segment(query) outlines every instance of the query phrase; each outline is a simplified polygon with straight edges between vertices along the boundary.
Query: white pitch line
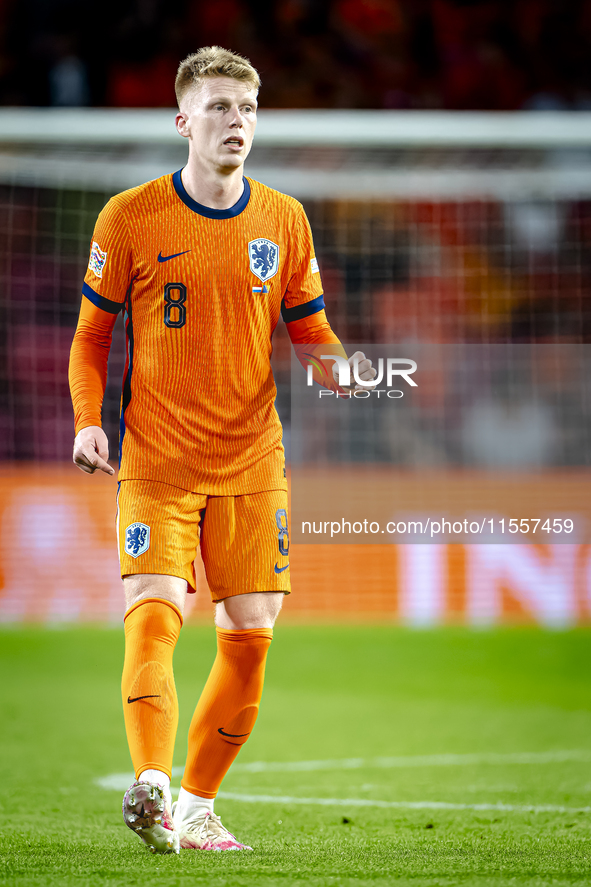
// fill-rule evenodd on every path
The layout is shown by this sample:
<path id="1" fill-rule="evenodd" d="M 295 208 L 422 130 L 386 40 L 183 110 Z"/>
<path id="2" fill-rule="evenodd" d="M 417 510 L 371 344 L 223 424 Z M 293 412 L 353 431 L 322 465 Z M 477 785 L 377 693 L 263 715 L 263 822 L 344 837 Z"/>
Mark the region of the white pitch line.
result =
<path id="1" fill-rule="evenodd" d="M 591 760 L 591 750 L 557 750 L 548 752 L 516 753 L 493 753 L 445 754 L 385 757 L 314 760 L 291 762 L 265 762 L 235 763 L 232 768 L 232 772 L 258 773 L 263 772 L 304 772 L 326 770 L 349 770 L 367 768 L 377 768 L 381 769 L 440 766 L 465 766 L 485 764 L 495 765 L 508 764 L 539 764 L 575 761 L 587 762 Z M 173 768 L 173 775 L 182 775 L 184 768 Z"/>
<path id="2" fill-rule="evenodd" d="M 106 790 L 121 791 L 126 791 L 134 781 L 135 777 L 134 773 L 116 773 L 103 777 L 96 778 L 94 781 L 97 786 Z"/>
<path id="3" fill-rule="evenodd" d="M 255 795 L 226 792 L 219 792 L 218 797 L 223 799 L 239 801 L 250 803 L 271 803 L 297 805 L 309 805 L 355 807 L 371 807 L 400 809 L 463 810 L 502 812 L 557 813 L 591 813 L 591 807 L 568 807 L 556 805 L 517 805 L 500 803 L 492 804 L 483 803 L 479 804 L 470 804 L 428 801 L 412 802 L 363 799 L 306 798 L 287 796 L 263 795 Z"/>
<path id="4" fill-rule="evenodd" d="M 353 807 L 365 807 L 419 810 L 462 810 L 531 813 L 591 813 L 591 807 L 569 807 L 558 805 L 520 805 L 500 803 L 478 803 L 472 804 L 430 801 L 394 801 L 363 799 L 310 798 L 279 795 L 258 795 L 219 791 L 218 798 L 248 803 Z M 125 791 L 133 781 L 133 774 L 111 774 L 113 775 L 96 780 L 96 784 L 105 789 Z"/>
<path id="5" fill-rule="evenodd" d="M 315 760 L 288 762 L 264 762 L 234 763 L 231 773 L 298 772 L 367 769 L 376 768 L 381 769 L 419 767 L 457 766 L 516 764 L 541 764 L 571 762 L 591 762 L 591 750 L 556 750 L 547 752 L 447 754 L 386 757 Z M 96 784 L 106 789 L 125 790 L 133 780 L 133 773 L 118 773 L 96 779 Z M 182 776 L 184 768 L 175 766 L 172 771 L 173 777 Z"/>
<path id="6" fill-rule="evenodd" d="M 419 767 L 458 766 L 517 764 L 527 765 L 591 761 L 591 750 L 556 750 L 546 752 L 447 754 L 367 758 L 356 758 L 300 761 L 294 762 L 266 762 L 234 763 L 231 773 L 300 772 L 381 768 L 381 769 Z M 108 790 L 126 790 L 134 779 L 133 773 L 117 773 L 95 779 L 97 785 Z M 359 800 L 354 803 L 358 805 L 396 806 L 399 802 L 378 802 Z M 489 809 L 488 805 L 448 805 L 448 809 Z M 540 807 L 530 808 L 507 805 L 502 808 L 494 805 L 490 809 L 514 809 L 542 811 Z M 173 777 L 181 776 L 184 768 L 175 766 L 172 771 Z M 556 812 L 575 808 L 552 807 L 542 808 Z M 251 796 L 239 795 L 240 799 L 245 800 L 249 797 L 264 799 L 268 796 Z M 332 801 L 314 800 L 309 803 L 332 803 Z M 291 803 L 303 803 L 308 801 L 292 800 Z M 339 804 L 346 802 L 334 801 Z"/>

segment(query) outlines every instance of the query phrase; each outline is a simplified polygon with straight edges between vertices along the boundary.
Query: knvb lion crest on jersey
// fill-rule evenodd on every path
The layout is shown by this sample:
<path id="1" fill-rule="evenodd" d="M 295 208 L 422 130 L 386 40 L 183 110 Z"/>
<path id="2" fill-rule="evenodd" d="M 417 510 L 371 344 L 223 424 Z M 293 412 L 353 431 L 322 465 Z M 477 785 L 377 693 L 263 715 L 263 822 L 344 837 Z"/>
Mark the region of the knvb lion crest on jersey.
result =
<path id="1" fill-rule="evenodd" d="M 251 272 L 258 277 L 263 283 L 271 278 L 277 273 L 279 264 L 279 246 L 266 238 L 259 238 L 249 242 L 248 247 Z"/>
<path id="2" fill-rule="evenodd" d="M 134 522 L 126 528 L 125 552 L 135 558 L 146 552 L 149 548 L 150 542 L 150 527 L 140 522 Z"/>

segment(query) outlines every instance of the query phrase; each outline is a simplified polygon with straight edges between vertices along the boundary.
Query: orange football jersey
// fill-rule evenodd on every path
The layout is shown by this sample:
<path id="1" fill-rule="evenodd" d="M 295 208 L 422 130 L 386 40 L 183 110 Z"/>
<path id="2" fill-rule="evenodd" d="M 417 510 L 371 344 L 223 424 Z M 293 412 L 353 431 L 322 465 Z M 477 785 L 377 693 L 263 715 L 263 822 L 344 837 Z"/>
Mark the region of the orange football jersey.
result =
<path id="1" fill-rule="evenodd" d="M 119 479 L 155 480 L 207 495 L 240 495 L 286 487 L 281 426 L 274 405 L 276 390 L 270 364 L 272 334 L 281 313 L 288 324 L 318 314 L 325 319 L 321 285 L 309 223 L 298 201 L 245 177 L 242 198 L 229 210 L 215 210 L 198 204 L 185 192 L 180 171 L 114 196 L 100 214 L 95 229 L 82 296 L 94 306 L 94 317 L 105 318 L 105 333 L 108 337 L 118 311 L 124 309 L 127 349 L 121 408 Z M 99 421 L 87 409 L 79 389 L 74 397 L 77 430 Z M 84 303 L 77 336 L 83 337 Z"/>

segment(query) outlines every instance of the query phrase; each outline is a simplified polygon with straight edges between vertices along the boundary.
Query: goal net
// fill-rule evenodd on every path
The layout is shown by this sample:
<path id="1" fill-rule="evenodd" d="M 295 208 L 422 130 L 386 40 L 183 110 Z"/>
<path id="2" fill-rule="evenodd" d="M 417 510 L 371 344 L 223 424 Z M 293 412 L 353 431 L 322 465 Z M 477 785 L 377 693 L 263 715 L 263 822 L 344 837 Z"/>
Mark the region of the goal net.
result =
<path id="1" fill-rule="evenodd" d="M 446 459 L 434 458 L 433 437 L 390 431 L 391 448 L 358 455 L 364 441 L 353 442 L 336 461 L 344 486 L 361 464 L 377 484 L 385 469 L 427 473 L 442 469 L 463 472 L 461 484 L 487 465 L 486 421 L 505 431 L 512 483 L 532 482 L 532 472 L 543 473 L 558 490 L 563 479 L 581 491 L 587 481 L 591 408 L 584 384 L 591 319 L 591 117 L 590 113 L 452 114 L 414 112 L 262 112 L 246 174 L 302 201 L 312 226 L 330 323 L 344 343 L 425 347 L 518 348 L 522 364 L 538 381 L 538 408 L 500 426 L 499 416 L 474 417 L 471 446 L 481 453 L 470 462 L 462 456 L 462 435 L 446 445 Z M 106 479 L 79 477 L 69 465 L 73 426 L 67 383 L 67 364 L 93 225 L 99 211 L 112 194 L 184 166 L 187 145 L 174 131 L 174 111 L 30 110 L 0 110 L 0 268 L 2 319 L 0 350 L 0 619 L 118 618 L 121 610 L 113 529 L 113 492 Z M 293 612 L 355 616 L 383 614 L 414 624 L 532 620 L 557 626 L 588 620 L 591 604 L 591 574 L 585 514 L 566 545 L 535 544 L 560 540 L 524 535 L 523 544 L 459 543 L 450 536 L 436 545 L 395 544 L 371 545 L 297 542 L 292 552 Z M 124 348 L 122 325 L 118 320 L 110 364 L 103 420 L 115 454 Z M 290 402 L 290 345 L 282 323 L 275 334 L 273 361 L 288 456 L 292 437 Z M 437 424 L 439 403 L 433 381 L 417 414 L 419 422 Z M 519 393 L 520 379 L 501 365 L 495 379 L 509 403 Z M 334 470 L 333 447 L 315 446 L 316 467 Z M 193 604 L 195 613 L 209 609 L 204 581 Z M 528 519 L 536 515 L 493 513 L 482 517 Z M 537 458 L 519 462 L 518 451 L 533 447 Z"/>

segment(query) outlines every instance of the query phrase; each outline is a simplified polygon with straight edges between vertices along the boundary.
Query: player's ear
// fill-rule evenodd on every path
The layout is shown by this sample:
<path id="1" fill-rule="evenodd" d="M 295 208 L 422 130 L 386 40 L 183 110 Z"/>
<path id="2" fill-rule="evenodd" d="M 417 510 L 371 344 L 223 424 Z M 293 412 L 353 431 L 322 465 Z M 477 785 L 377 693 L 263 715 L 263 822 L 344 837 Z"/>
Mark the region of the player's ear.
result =
<path id="1" fill-rule="evenodd" d="M 186 138 L 190 136 L 188 125 L 187 115 L 181 111 L 179 111 L 176 116 L 175 121 L 176 128 L 180 135 Z"/>

